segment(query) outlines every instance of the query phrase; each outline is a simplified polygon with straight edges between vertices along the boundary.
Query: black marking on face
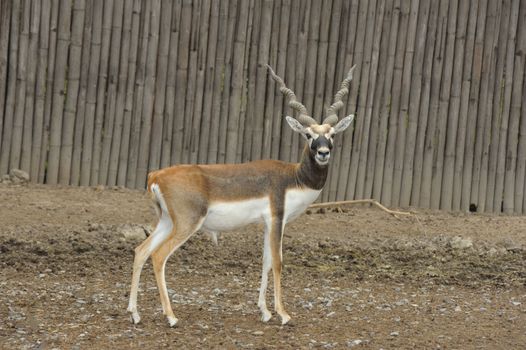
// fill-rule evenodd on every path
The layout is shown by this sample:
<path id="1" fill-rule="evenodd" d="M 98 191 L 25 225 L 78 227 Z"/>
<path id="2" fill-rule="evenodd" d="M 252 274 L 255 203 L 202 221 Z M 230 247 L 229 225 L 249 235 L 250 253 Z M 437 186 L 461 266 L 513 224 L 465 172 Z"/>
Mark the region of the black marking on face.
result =
<path id="1" fill-rule="evenodd" d="M 327 147 L 330 151 L 333 147 L 332 139 L 327 138 L 321 135 L 317 138 L 312 140 L 310 144 L 310 148 L 314 151 L 318 150 L 320 148 Z"/>

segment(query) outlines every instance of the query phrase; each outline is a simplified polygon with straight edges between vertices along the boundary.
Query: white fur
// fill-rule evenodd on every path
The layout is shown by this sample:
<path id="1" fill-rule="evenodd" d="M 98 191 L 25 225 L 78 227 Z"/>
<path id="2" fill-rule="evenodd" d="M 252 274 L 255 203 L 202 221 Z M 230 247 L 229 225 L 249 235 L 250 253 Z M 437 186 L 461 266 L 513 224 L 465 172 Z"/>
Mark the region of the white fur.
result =
<path id="1" fill-rule="evenodd" d="M 289 125 L 295 132 L 304 133 L 306 129 L 299 121 L 294 118 L 290 117 L 291 116 L 286 116 L 285 118 Z"/>
<path id="2" fill-rule="evenodd" d="M 284 213 L 285 222 L 288 222 L 296 218 L 304 212 L 306 208 L 316 200 L 321 192 L 321 190 L 305 189 L 290 189 L 286 191 L 285 200 L 285 215 Z"/>
<path id="3" fill-rule="evenodd" d="M 352 122 L 354 118 L 354 115 L 350 115 L 340 120 L 333 128 L 333 130 L 331 130 L 334 134 L 343 132 L 343 131 L 349 127 Z"/>
<path id="4" fill-rule="evenodd" d="M 158 184 L 152 184 L 151 189 L 157 200 L 161 208 L 160 219 L 152 235 L 152 240 L 148 247 L 148 251 L 146 255 L 146 258 L 162 244 L 167 239 L 173 228 L 173 224 L 168 212 L 167 206 L 159 187 Z M 141 261 L 137 261 L 138 256 L 136 253 L 134 265 L 134 271 L 132 281 L 132 287 L 129 301 L 128 310 L 131 314 L 133 322 L 136 324 L 140 322 L 140 317 L 137 310 L 137 295 L 140 275 L 145 259 Z"/>
<path id="5" fill-rule="evenodd" d="M 255 222 L 268 221 L 271 216 L 270 200 L 267 196 L 262 198 L 239 201 L 227 202 L 216 202 L 210 204 L 207 215 L 202 226 L 202 230 L 210 232 L 220 232 L 233 230 Z M 303 213 L 308 206 L 317 199 L 322 190 L 302 189 L 291 189 L 286 192 L 285 199 L 285 208 L 284 223 L 294 219 Z"/>
<path id="6" fill-rule="evenodd" d="M 167 206 L 162 194 L 158 185 L 154 183 L 151 187 L 151 189 L 160 205 L 161 209 L 161 213 L 159 222 L 156 228 L 152 234 L 152 241 L 151 245 L 152 249 L 156 249 L 159 245 L 167 239 L 173 228 L 173 223 L 169 215 Z"/>
<path id="7" fill-rule="evenodd" d="M 168 209 L 165 201 L 163 196 L 161 192 L 158 184 L 154 183 L 151 186 L 151 190 L 154 194 L 161 207 L 162 212 L 167 213 L 168 213 Z"/>
<path id="8" fill-rule="evenodd" d="M 259 222 L 271 216 L 270 201 L 268 197 L 262 197 L 262 198 L 239 201 L 231 202 L 219 202 L 211 203 L 209 206 L 208 212 L 202 227 L 206 231 L 218 232 L 227 231 L 242 227 L 252 223 Z"/>
<path id="9" fill-rule="evenodd" d="M 261 283 L 259 293 L 258 305 L 261 311 L 262 315 L 262 322 L 267 322 L 271 319 L 271 314 L 267 307 L 266 300 L 266 292 L 268 284 L 268 274 L 271 269 L 272 265 L 272 260 L 270 244 L 270 236 L 269 238 L 270 230 L 270 223 L 267 223 L 264 236 L 264 243 L 263 258 Z"/>

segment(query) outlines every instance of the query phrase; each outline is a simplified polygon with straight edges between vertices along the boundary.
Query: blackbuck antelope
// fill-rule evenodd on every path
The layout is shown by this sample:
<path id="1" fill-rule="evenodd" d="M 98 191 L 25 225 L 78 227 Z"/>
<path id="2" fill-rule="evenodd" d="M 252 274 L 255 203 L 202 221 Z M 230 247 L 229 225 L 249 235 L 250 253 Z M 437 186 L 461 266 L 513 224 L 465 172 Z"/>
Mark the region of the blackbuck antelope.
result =
<path id="1" fill-rule="evenodd" d="M 298 217 L 319 195 L 326 181 L 331 150 L 333 146 L 333 136 L 345 130 L 351 123 L 354 116 L 350 115 L 339 121 L 336 112 L 344 106 L 342 99 L 348 93 L 354 67 L 349 72 L 335 98 L 335 102 L 327 109 L 328 115 L 320 125 L 309 115 L 305 106 L 297 100 L 293 91 L 287 88 L 282 79 L 268 66 L 269 73 L 280 86 L 280 90 L 289 100 L 289 106 L 299 113 L 297 119 L 286 116 L 287 122 L 294 131 L 305 137 L 306 143 L 300 163 L 290 163 L 274 160 L 261 160 L 242 164 L 180 165 L 151 172 L 148 177 L 147 189 L 151 195 L 160 220 L 153 233 L 135 249 L 132 282 L 128 309 L 135 324 L 141 320 L 137 310 L 137 296 L 141 271 L 146 260 L 151 255 L 163 311 L 170 325 L 174 326 L 178 321 L 172 310 L 165 280 L 165 267 L 168 257 L 198 230 L 213 233 L 236 229 L 255 222 L 263 222 L 265 226 L 262 275 L 258 303 L 264 323 L 270 320 L 271 314 L 266 305 L 266 294 L 269 270 L 273 270 L 274 284 L 274 305 L 283 325 L 291 319 L 283 306 L 281 293 L 282 237 L 286 223 Z"/>

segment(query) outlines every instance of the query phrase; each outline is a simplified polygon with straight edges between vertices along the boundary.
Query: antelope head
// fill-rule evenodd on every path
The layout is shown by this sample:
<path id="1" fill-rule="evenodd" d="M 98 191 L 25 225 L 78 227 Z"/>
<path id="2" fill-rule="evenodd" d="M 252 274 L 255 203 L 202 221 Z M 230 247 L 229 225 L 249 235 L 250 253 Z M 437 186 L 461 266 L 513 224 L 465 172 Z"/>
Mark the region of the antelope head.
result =
<path id="1" fill-rule="evenodd" d="M 349 93 L 349 84 L 350 84 L 355 66 L 351 68 L 342 83 L 340 89 L 335 95 L 334 102 L 327 110 L 327 115 L 320 124 L 310 116 L 306 108 L 302 103 L 298 101 L 293 91 L 287 87 L 281 78 L 275 74 L 271 67 L 267 65 L 272 78 L 279 84 L 280 90 L 289 100 L 289 106 L 298 112 L 297 119 L 287 116 L 286 119 L 291 128 L 296 132 L 300 133 L 305 139 L 309 146 L 310 155 L 316 162 L 319 166 L 323 167 L 327 166 L 329 162 L 331 149 L 333 148 L 333 136 L 348 128 L 355 116 L 351 115 L 339 120 L 337 113 L 344 105 L 342 98 Z"/>

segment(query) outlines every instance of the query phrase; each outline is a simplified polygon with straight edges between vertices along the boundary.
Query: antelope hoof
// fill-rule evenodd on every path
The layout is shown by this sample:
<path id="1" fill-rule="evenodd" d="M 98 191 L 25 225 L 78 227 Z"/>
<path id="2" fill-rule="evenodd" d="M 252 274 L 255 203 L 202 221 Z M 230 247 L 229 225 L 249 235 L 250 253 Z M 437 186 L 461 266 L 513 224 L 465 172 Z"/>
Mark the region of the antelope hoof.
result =
<path id="1" fill-rule="evenodd" d="M 280 316 L 282 321 L 282 325 L 284 325 L 288 323 L 291 319 L 291 318 L 287 313 L 284 313 L 280 314 Z"/>
<path id="2" fill-rule="evenodd" d="M 170 327 L 175 327 L 178 321 L 178 319 L 172 316 L 168 316 L 167 319 Z"/>
<path id="3" fill-rule="evenodd" d="M 266 310 L 262 310 L 262 315 L 261 320 L 266 323 L 267 322 L 271 319 L 272 315 L 270 311 Z"/>
<path id="4" fill-rule="evenodd" d="M 137 311 L 129 311 L 131 312 L 130 319 L 133 324 L 137 324 L 139 323 L 141 319 Z"/>

